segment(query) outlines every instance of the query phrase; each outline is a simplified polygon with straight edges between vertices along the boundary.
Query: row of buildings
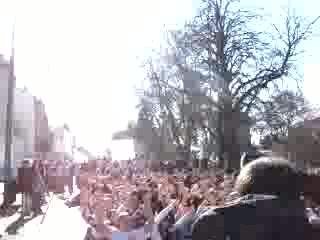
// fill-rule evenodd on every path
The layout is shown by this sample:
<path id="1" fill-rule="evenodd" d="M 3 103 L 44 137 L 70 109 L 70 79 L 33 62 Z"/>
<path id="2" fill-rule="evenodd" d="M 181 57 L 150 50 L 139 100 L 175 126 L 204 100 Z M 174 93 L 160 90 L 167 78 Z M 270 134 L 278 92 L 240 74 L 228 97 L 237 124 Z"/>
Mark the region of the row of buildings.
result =
<path id="1" fill-rule="evenodd" d="M 27 158 L 47 160 L 49 161 L 60 160 L 67 160 L 84 162 L 89 160 L 92 156 L 84 147 L 77 146 L 75 138 L 68 126 L 65 125 L 54 128 L 49 127 L 48 117 L 46 112 L 45 105 L 42 100 L 34 96 L 26 88 L 22 89 L 16 88 L 14 90 L 13 119 L 13 133 L 12 166 L 13 175 L 16 175 L 16 170 L 21 161 Z M 3 177 L 5 172 L 4 165 L 4 159 L 6 120 L 6 110 L 8 99 L 8 86 L 10 70 L 10 64 L 0 54 L 0 181 Z"/>

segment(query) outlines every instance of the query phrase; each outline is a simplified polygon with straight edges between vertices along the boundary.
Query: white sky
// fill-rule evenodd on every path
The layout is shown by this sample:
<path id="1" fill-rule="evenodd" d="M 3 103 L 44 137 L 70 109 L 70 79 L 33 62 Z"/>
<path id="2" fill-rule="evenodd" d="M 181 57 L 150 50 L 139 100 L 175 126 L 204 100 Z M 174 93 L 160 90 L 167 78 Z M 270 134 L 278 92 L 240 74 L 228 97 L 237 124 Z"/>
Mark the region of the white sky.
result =
<path id="1" fill-rule="evenodd" d="M 125 0 L 121 1 L 95 0 L 0 0 L 0 52 L 8 55 L 10 48 L 11 28 L 13 20 L 13 10 L 15 5 L 16 27 L 16 71 L 18 86 L 27 86 L 33 94 L 42 98 L 46 105 L 50 123 L 56 125 L 67 122 L 75 134 L 79 143 L 93 152 L 101 152 L 107 148 L 110 143 L 112 132 L 126 127 L 128 120 L 136 118 L 135 111 L 136 100 L 133 87 L 139 85 L 144 73 L 140 67 L 142 59 L 149 55 L 152 49 L 160 46 L 162 35 L 161 31 L 165 28 L 172 28 L 177 24 L 181 25 L 185 19 L 191 16 L 194 10 L 194 0 Z M 320 51 L 314 40 L 307 45 L 309 51 L 303 60 L 305 72 L 305 92 L 311 101 L 316 103 L 320 102 L 315 82 L 320 64 L 318 58 Z M 291 2 L 300 9 L 298 13 L 314 17 L 320 7 L 315 7 L 317 1 L 307 0 L 303 1 L 304 7 L 297 0 Z M 279 6 L 279 1 L 264 2 L 266 8 L 272 11 L 271 6 Z"/>

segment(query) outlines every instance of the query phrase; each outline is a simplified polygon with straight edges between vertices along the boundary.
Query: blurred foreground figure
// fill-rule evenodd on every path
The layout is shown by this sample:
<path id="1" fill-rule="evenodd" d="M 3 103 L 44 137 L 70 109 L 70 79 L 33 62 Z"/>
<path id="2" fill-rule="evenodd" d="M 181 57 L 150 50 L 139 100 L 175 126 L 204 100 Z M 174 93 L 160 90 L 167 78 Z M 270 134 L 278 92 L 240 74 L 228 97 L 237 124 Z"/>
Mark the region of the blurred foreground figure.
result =
<path id="1" fill-rule="evenodd" d="M 301 176 L 291 164 L 291 163 L 283 159 L 261 158 L 245 165 L 238 177 L 236 182 L 235 189 L 240 196 L 240 198 L 222 207 L 210 208 L 203 212 L 199 212 L 192 229 L 192 239 L 197 240 L 223 240 L 227 239 L 246 240 L 279 240 L 288 239 L 292 240 L 309 239 L 316 239 L 312 235 L 311 226 L 305 212 L 304 200 L 300 200 L 300 195 L 303 191 L 303 185 Z"/>

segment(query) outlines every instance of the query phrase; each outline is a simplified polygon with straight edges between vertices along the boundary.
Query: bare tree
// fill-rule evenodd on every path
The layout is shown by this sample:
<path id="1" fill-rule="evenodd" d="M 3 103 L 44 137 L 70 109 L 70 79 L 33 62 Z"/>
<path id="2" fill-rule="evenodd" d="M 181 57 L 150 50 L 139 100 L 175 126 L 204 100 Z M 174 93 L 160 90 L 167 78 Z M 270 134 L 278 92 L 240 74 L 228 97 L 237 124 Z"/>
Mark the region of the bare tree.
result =
<path id="1" fill-rule="evenodd" d="M 254 28 L 252 23 L 257 23 L 263 19 L 261 15 L 242 10 L 237 0 L 204 0 L 198 15 L 193 22 L 187 25 L 181 40 L 193 55 L 194 63 L 205 78 L 201 79 L 202 84 L 210 88 L 207 96 L 211 98 L 213 93 L 218 94 L 218 100 L 214 102 L 218 107 L 219 112 L 217 132 L 210 131 L 218 136 L 220 158 L 226 157 L 230 168 L 239 168 L 240 156 L 239 144 L 237 135 L 240 124 L 241 114 L 250 112 L 262 92 L 281 79 L 288 78 L 289 73 L 294 69 L 294 65 L 300 52 L 300 44 L 311 35 L 311 29 L 319 17 L 310 22 L 290 14 L 287 15 L 283 26 L 272 25 L 274 31 L 267 34 Z"/>
<path id="2" fill-rule="evenodd" d="M 256 119 L 255 130 L 262 136 L 269 135 L 275 139 L 283 137 L 287 137 L 288 133 L 288 129 L 298 122 L 303 120 L 307 114 L 311 112 L 311 106 L 301 93 L 297 93 L 287 90 L 286 90 L 275 93 L 269 100 L 259 103 L 259 109 L 256 114 Z"/>
<path id="3" fill-rule="evenodd" d="M 168 50 L 160 55 L 159 60 L 152 60 L 147 65 L 147 78 L 150 86 L 140 93 L 145 105 L 149 105 L 149 116 L 160 136 L 166 131 L 179 151 L 188 152 L 184 157 L 189 158 L 192 142 L 201 136 L 202 144 L 204 144 L 208 153 L 213 151 L 213 146 L 218 145 L 218 158 L 227 160 L 227 168 L 240 168 L 240 150 L 238 134 L 242 115 L 248 115 L 258 103 L 260 95 L 281 80 L 291 79 L 290 74 L 295 68 L 296 61 L 299 55 L 301 43 L 311 36 L 311 29 L 320 17 L 310 22 L 289 13 L 285 18 L 284 24 L 280 26 L 270 24 L 273 31 L 266 33 L 259 31 L 255 26 L 264 18 L 260 15 L 243 10 L 236 0 L 203 0 L 199 13 L 184 29 L 170 33 L 168 39 Z"/>
<path id="4" fill-rule="evenodd" d="M 169 55 L 165 54 L 162 59 L 162 63 L 155 66 L 154 61 L 149 61 L 147 67 L 147 79 L 149 83 L 149 87 L 142 92 L 141 99 L 145 102 L 141 105 L 148 106 L 152 111 L 147 112 L 158 130 L 159 135 L 162 136 L 162 145 L 169 144 L 170 141 L 176 147 L 176 151 L 183 160 L 191 159 L 191 145 L 198 140 L 197 136 L 195 116 L 194 114 L 195 110 L 195 99 L 191 99 L 190 94 L 185 94 L 190 92 L 193 87 L 188 85 L 187 74 L 186 72 L 181 72 L 178 63 L 173 65 L 169 59 Z"/>

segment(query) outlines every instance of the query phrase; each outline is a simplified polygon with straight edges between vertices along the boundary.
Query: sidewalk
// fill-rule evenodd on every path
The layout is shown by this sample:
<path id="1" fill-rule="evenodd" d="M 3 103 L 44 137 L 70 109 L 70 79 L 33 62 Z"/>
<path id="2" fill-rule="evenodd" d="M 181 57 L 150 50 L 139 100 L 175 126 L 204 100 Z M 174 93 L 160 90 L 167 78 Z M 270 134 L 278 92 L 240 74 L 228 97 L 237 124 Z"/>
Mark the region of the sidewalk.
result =
<path id="1" fill-rule="evenodd" d="M 18 211 L 10 217 L 0 217 L 0 240 L 25 239 L 35 240 L 36 239 L 83 239 L 87 230 L 87 226 L 81 215 L 79 208 L 69 208 L 65 205 L 63 200 L 59 199 L 59 195 L 53 195 L 55 196 L 46 199 L 49 205 L 48 212 L 47 209 L 48 205 L 41 206 L 44 213 L 47 211 L 46 215 L 42 224 L 43 215 L 40 215 L 33 219 L 20 223 L 21 226 L 17 229 L 17 233 L 14 235 L 8 235 L 5 231 L 8 227 L 17 221 L 21 215 L 20 211 Z M 18 193 L 17 200 L 13 205 L 21 205 L 22 195 Z M 0 183 L 0 200 L 1 202 L 3 186 Z M 77 192 L 78 188 L 75 188 L 75 192 Z"/>
<path id="2" fill-rule="evenodd" d="M 82 218 L 79 208 L 69 208 L 65 206 L 63 201 L 54 196 L 51 202 L 45 218 L 43 223 L 41 224 L 42 217 L 35 220 L 33 224 L 30 222 L 24 226 L 23 239 L 27 240 L 42 239 L 50 239 L 54 240 L 61 239 L 84 239 L 85 234 L 87 230 L 87 224 Z"/>
<path id="3" fill-rule="evenodd" d="M 5 235 L 6 235 L 5 232 L 6 228 L 10 225 L 18 220 L 21 215 L 21 208 L 22 198 L 22 194 L 17 194 L 16 200 L 12 205 L 13 209 L 16 209 L 12 212 L 15 212 L 10 216 L 0 216 L 0 235 L 3 237 L 0 237 L 1 240 L 10 239 L 19 239 L 14 237 L 18 237 L 17 235 L 15 236 L 11 236 L 10 238 L 6 238 L 2 236 Z M 2 183 L 0 183 L 0 204 L 2 204 L 3 200 L 3 196 L 4 184 Z"/>
<path id="4" fill-rule="evenodd" d="M 22 200 L 22 194 L 17 194 L 17 201 L 12 205 L 15 206 L 19 205 L 19 208 L 13 215 L 9 216 L 0 217 L 0 239 L 3 240 L 19 239 L 23 239 L 25 238 L 26 230 L 30 231 L 34 231 L 40 224 L 43 215 L 40 215 L 34 218 L 21 218 L 21 214 L 22 208 L 21 204 Z M 47 205 L 43 205 L 41 210 L 45 211 L 47 207 Z M 49 200 L 48 198 L 47 201 Z"/>

